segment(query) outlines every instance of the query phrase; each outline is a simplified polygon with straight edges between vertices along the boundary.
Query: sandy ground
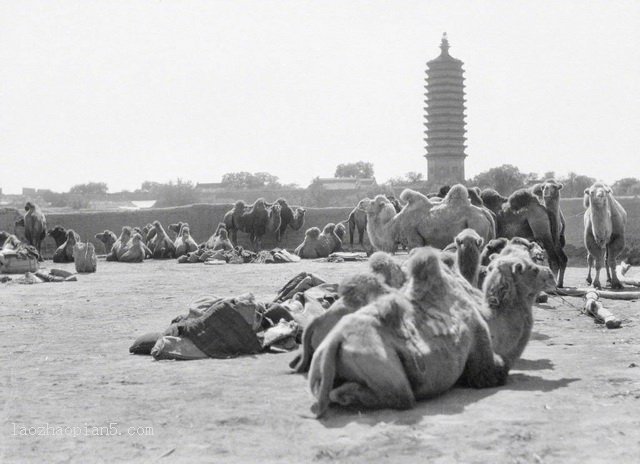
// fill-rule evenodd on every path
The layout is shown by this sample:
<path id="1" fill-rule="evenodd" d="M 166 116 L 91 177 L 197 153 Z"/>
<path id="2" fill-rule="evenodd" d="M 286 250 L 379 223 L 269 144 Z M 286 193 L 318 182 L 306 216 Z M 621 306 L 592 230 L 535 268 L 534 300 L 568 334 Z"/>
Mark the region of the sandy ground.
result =
<path id="1" fill-rule="evenodd" d="M 205 294 L 229 296 L 252 290 L 259 299 L 273 299 L 276 289 L 301 270 L 313 271 L 331 281 L 366 267 L 366 263 L 208 266 L 149 261 L 142 264 L 100 263 L 96 275 L 81 275 L 75 283 L 0 286 L 2 427 L 0 431 L 0 462 L 362 462 L 569 463 L 573 462 L 640 463 L 640 366 L 640 328 L 637 302 L 605 302 L 625 322 L 620 330 L 608 330 L 580 313 L 581 298 L 554 299 L 535 308 L 534 336 L 504 387 L 484 390 L 457 389 L 408 411 L 351 412 L 333 409 L 322 422 L 312 418 L 309 409 L 313 402 L 304 377 L 290 374 L 287 365 L 293 354 L 266 354 L 229 360 L 153 361 L 151 357 L 129 355 L 128 348 L 136 336 L 148 331 L 162 331 L 174 316 L 185 312 L 190 300 Z M 568 285 L 580 284 L 585 275 L 584 269 L 568 269 Z M 20 436 L 28 427 L 51 427 L 32 431 L 50 436 Z M 64 431 L 58 427 L 75 427 L 76 436 L 53 436 Z"/>

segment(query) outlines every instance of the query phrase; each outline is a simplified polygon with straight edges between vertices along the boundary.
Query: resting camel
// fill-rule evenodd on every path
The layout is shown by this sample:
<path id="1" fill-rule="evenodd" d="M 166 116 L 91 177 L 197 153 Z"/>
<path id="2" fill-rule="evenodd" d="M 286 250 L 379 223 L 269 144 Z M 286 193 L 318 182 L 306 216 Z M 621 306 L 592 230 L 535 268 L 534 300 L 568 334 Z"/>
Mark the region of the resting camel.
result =
<path id="1" fill-rule="evenodd" d="M 175 234 L 176 239 L 180 238 L 182 228 L 185 227 L 189 227 L 189 224 L 185 222 L 180 222 L 172 224 L 171 224 L 167 227 L 167 231 L 172 233 Z"/>
<path id="2" fill-rule="evenodd" d="M 600 183 L 595 183 L 585 190 L 584 203 L 586 210 L 584 214 L 584 242 L 588 252 L 588 268 L 587 283 L 592 284 L 591 274 L 592 268 L 595 264 L 595 278 L 592 285 L 596 288 L 602 288 L 599 277 L 601 269 L 604 263 L 608 275 L 610 275 L 612 288 L 623 288 L 616 273 L 616 259 L 623 250 L 625 245 L 625 229 L 627 218 L 627 213 L 620 203 L 613 197 L 612 190 L 607 185 Z"/>
<path id="3" fill-rule="evenodd" d="M 399 265 L 392 260 L 391 256 L 383 252 L 376 252 L 369 258 L 369 266 L 372 272 L 359 274 L 346 278 L 340 283 L 339 290 L 340 298 L 334 302 L 326 312 L 314 318 L 304 329 L 300 353 L 290 362 L 290 366 L 296 373 L 304 373 L 308 371 L 313 353 L 329 332 L 343 316 L 350 314 L 370 303 L 383 294 L 390 293 L 391 288 L 402 288 L 407 278 Z"/>
<path id="4" fill-rule="evenodd" d="M 74 245 L 79 242 L 79 237 L 74 230 L 68 229 L 66 233 L 66 239 L 64 243 L 58 247 L 54 253 L 53 258 L 53 262 L 58 263 L 70 262 L 74 262 L 74 252 L 73 254 Z"/>
<path id="5" fill-rule="evenodd" d="M 101 233 L 95 234 L 95 238 L 100 241 L 104 245 L 105 249 L 105 253 L 108 255 L 110 253 L 113 246 L 117 242 L 117 237 L 114 232 L 110 230 L 106 230 Z"/>
<path id="6" fill-rule="evenodd" d="M 452 187 L 440 204 L 434 204 L 425 196 L 418 192 L 408 189 L 402 191 L 401 200 L 408 202 L 400 213 L 396 213 L 392 204 L 385 196 L 379 195 L 367 205 L 367 232 L 371 243 L 378 250 L 392 252 L 396 250 L 398 242 L 405 240 L 409 249 L 430 245 L 441 249 L 447 246 L 459 232 L 467 228 L 474 229 L 486 243 L 495 237 L 495 226 L 489 212 L 471 204 L 466 187 L 458 184 Z"/>
<path id="7" fill-rule="evenodd" d="M 133 263 L 139 263 L 143 262 L 145 258 L 153 256 L 151 250 L 144 244 L 142 236 L 140 233 L 133 233 L 131 240 L 125 252 L 119 257 L 118 261 L 122 262 Z"/>
<path id="8" fill-rule="evenodd" d="M 336 224 L 330 223 L 324 227 L 322 233 L 318 227 L 309 228 L 305 233 L 305 240 L 295 249 L 294 253 L 304 259 L 312 259 L 328 257 L 330 254 L 340 250 L 342 246 L 342 242 L 335 232 Z"/>
<path id="9" fill-rule="evenodd" d="M 350 212 L 348 219 L 350 239 L 350 246 L 353 250 L 353 245 L 356 229 L 358 233 L 358 241 L 359 245 L 363 246 L 363 237 L 366 230 L 367 220 L 366 205 L 373 200 L 366 198 L 359 201 L 355 208 Z"/>
<path id="10" fill-rule="evenodd" d="M 262 238 L 268 230 L 275 232 L 281 226 L 280 205 L 274 204 L 271 208 L 267 208 L 264 198 L 258 198 L 250 208 L 241 200 L 236 202 L 233 209 L 227 212 L 224 217 L 224 223 L 231 237 L 232 244 L 237 245 L 237 232 L 242 231 L 249 234 L 252 247 L 256 250 L 260 249 Z"/>
<path id="11" fill-rule="evenodd" d="M 60 225 L 56 225 L 53 229 L 48 229 L 47 235 L 54 239 L 56 248 L 63 244 L 66 240 L 66 229 Z"/>
<path id="12" fill-rule="evenodd" d="M 410 408 L 419 400 L 435 396 L 448 390 L 458 382 L 477 388 L 493 387 L 504 384 L 517 349 L 508 350 L 502 355 L 494 351 L 494 345 L 509 348 L 527 344 L 528 337 L 526 316 L 513 317 L 510 310 L 530 312 L 534 294 L 546 286 L 551 273 L 527 260 L 514 255 L 509 265 L 494 266 L 485 285 L 485 293 L 491 296 L 491 304 L 485 304 L 482 294 L 456 272 L 442 264 L 439 252 L 430 247 L 415 251 L 408 262 L 410 281 L 404 289 L 383 296 L 352 314 L 343 317 L 322 342 L 312 358 L 309 374 L 310 389 L 317 399 L 314 410 L 319 418 L 325 413 L 332 401 L 341 405 L 371 408 Z M 496 328 L 502 323 L 518 322 L 526 326 L 492 333 L 486 319 L 491 319 Z M 508 288 L 505 292 L 494 291 L 494 286 Z"/>
<path id="13" fill-rule="evenodd" d="M 132 234 L 132 228 L 128 226 L 122 226 L 121 234 L 111 248 L 110 252 L 106 255 L 106 261 L 119 261 L 122 256 L 128 249 Z"/>
<path id="14" fill-rule="evenodd" d="M 229 241 L 227 230 L 223 227 L 218 230 L 217 234 L 215 234 L 208 240 L 206 244 L 206 248 L 216 251 L 216 250 L 229 251 L 233 250 L 234 248 L 230 240 Z"/>
<path id="15" fill-rule="evenodd" d="M 295 213 L 284 198 L 278 198 L 274 204 L 280 205 L 280 212 L 281 222 L 279 227 L 276 231 L 276 239 L 279 244 L 286 231 L 287 227 L 297 231 L 303 226 L 305 218 L 306 210 L 303 208 L 295 208 Z"/>
<path id="16" fill-rule="evenodd" d="M 175 257 L 177 258 L 197 250 L 198 246 L 194 239 L 191 237 L 190 232 L 188 225 L 183 224 L 179 230 L 179 234 L 174 243 L 175 249 Z"/>
<path id="17" fill-rule="evenodd" d="M 149 247 L 153 254 L 153 259 L 169 259 L 175 257 L 175 245 L 166 232 L 160 222 L 156 220 L 153 223 L 155 235 L 152 241 L 153 246 L 149 246 Z"/>
<path id="18" fill-rule="evenodd" d="M 46 236 L 46 220 L 45 216 L 37 205 L 29 201 L 25 205 L 25 209 L 26 213 L 24 217 L 25 236 L 27 243 L 35 248 L 41 257 L 41 246 L 42 242 Z"/>
<path id="19" fill-rule="evenodd" d="M 495 213 L 497 218 L 497 236 L 508 238 L 520 237 L 539 242 L 546 251 L 551 269 L 558 277 L 558 287 L 563 287 L 563 278 L 568 259 L 559 242 L 554 241 L 551 214 L 539 201 L 536 195 L 530 191 L 525 189 L 516 190 L 508 199 L 491 189 L 484 189 L 482 193 L 482 199 L 487 207 Z"/>

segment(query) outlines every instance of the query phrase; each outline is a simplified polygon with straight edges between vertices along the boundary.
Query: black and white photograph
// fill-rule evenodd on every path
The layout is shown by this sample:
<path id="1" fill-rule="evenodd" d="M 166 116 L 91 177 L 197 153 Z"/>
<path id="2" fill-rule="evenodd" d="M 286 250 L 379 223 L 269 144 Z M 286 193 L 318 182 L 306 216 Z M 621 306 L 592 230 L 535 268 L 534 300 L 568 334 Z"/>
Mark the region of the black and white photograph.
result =
<path id="1" fill-rule="evenodd" d="M 635 464 L 640 460 L 640 2 L 636 0 L 396 0 L 0 0 L 0 364 L 0 463 L 292 463 Z"/>

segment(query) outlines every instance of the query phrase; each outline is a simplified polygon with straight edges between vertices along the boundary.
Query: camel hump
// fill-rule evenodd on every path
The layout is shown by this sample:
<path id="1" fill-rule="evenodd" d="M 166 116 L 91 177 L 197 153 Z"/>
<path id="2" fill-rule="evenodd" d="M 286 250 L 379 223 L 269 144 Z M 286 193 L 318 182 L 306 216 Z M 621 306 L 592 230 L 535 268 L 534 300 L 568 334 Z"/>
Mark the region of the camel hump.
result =
<path id="1" fill-rule="evenodd" d="M 530 191 L 526 189 L 519 189 L 510 195 L 508 199 L 509 205 L 511 209 L 516 211 L 526 207 L 534 203 L 540 205 L 539 201 L 536 195 Z"/>
<path id="2" fill-rule="evenodd" d="M 409 189 L 405 189 L 400 195 L 400 199 L 405 202 L 411 205 L 415 204 L 419 202 L 423 202 L 431 205 L 431 201 L 424 195 L 419 192 Z"/>
<path id="3" fill-rule="evenodd" d="M 467 188 L 461 184 L 456 184 L 451 188 L 443 199 L 443 203 L 449 204 L 454 203 L 458 203 L 470 205 L 471 203 L 469 198 L 469 194 Z"/>
<path id="4" fill-rule="evenodd" d="M 314 239 L 318 239 L 321 233 L 320 229 L 317 227 L 312 227 L 308 229 L 307 229 L 305 233 L 305 237 L 307 238 Z"/>

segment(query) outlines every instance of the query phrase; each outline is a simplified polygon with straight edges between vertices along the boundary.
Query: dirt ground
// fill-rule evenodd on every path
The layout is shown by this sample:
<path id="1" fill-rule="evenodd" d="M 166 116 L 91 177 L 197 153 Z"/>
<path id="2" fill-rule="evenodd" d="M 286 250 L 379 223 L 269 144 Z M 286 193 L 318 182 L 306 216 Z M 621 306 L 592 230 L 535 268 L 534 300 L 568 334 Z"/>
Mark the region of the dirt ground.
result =
<path id="1" fill-rule="evenodd" d="M 459 388 L 408 411 L 353 412 L 333 409 L 323 421 L 314 420 L 309 411 L 312 401 L 304 376 L 289 374 L 288 363 L 294 354 L 266 354 L 229 360 L 153 361 L 151 357 L 129 355 L 128 346 L 143 332 L 164 330 L 174 316 L 185 312 L 190 301 L 204 294 L 228 296 L 250 291 L 263 300 L 273 299 L 276 289 L 301 270 L 312 271 L 332 282 L 366 267 L 366 263 L 314 263 L 210 266 L 151 261 L 142 264 L 100 263 L 97 274 L 79 276 L 77 282 L 28 285 L 0 284 L 2 428 L 0 432 L 0 462 L 361 462 L 570 463 L 575 462 L 640 463 L 640 332 L 638 302 L 604 302 L 624 320 L 622 329 L 608 330 L 580 313 L 581 299 L 554 297 L 534 309 L 535 323 L 533 337 L 505 387 L 481 390 Z M 574 268 L 567 270 L 567 285 L 581 284 L 586 270 Z"/>

